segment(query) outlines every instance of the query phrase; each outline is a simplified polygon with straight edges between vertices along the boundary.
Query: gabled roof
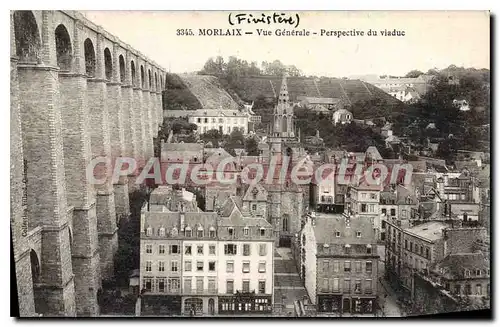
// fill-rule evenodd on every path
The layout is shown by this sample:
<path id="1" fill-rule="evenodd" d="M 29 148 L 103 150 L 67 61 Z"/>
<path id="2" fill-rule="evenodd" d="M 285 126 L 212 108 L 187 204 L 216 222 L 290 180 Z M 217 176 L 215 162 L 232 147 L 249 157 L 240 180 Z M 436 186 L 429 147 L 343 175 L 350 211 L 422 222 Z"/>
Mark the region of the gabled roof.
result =
<path id="1" fill-rule="evenodd" d="M 342 214 L 325 214 L 315 218 L 315 224 L 313 228 L 317 244 L 371 244 L 376 242 L 375 233 L 370 222 L 369 224 L 365 219 L 351 218 L 348 225 L 346 224 L 346 220 Z M 361 232 L 361 236 L 359 239 L 356 235 L 357 231 Z M 336 231 L 340 232 L 340 237 L 336 237 Z"/>
<path id="2" fill-rule="evenodd" d="M 439 272 L 443 269 L 442 275 L 450 279 L 459 279 L 468 278 L 465 274 L 466 269 L 470 272 L 470 277 L 476 277 L 476 271 L 477 269 L 481 270 L 481 276 L 486 278 L 486 270 L 490 268 L 490 262 L 488 257 L 481 252 L 474 253 L 466 253 L 450 254 L 441 261 L 435 264 L 432 268 L 433 271 Z"/>

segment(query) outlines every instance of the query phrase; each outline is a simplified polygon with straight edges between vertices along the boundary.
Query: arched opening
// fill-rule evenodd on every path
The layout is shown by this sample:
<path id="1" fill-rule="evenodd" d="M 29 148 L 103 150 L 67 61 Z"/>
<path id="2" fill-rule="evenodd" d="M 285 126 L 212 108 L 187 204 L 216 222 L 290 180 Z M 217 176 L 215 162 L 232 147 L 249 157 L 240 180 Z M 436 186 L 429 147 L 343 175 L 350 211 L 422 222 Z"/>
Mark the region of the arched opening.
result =
<path id="1" fill-rule="evenodd" d="M 140 72 L 141 76 L 140 75 L 141 80 L 140 82 L 141 88 L 145 89 L 145 77 L 144 68 L 141 64 L 140 68 Z"/>
<path id="2" fill-rule="evenodd" d="M 289 217 L 288 214 L 284 214 L 283 217 L 282 229 L 284 232 L 288 232 L 288 221 Z"/>
<path id="3" fill-rule="evenodd" d="M 134 86 L 136 86 L 136 72 L 135 65 L 133 61 L 131 61 L 131 68 L 132 84 Z"/>
<path id="4" fill-rule="evenodd" d="M 120 78 L 120 82 L 123 83 L 125 82 L 125 63 L 124 59 L 122 55 L 119 56 L 119 60 Z"/>
<path id="5" fill-rule="evenodd" d="M 107 80 L 111 80 L 112 78 L 112 59 L 111 54 L 109 48 L 105 48 L 104 53 L 104 57 L 105 73 L 105 77 Z"/>
<path id="6" fill-rule="evenodd" d="M 87 38 L 84 42 L 84 53 L 85 61 L 86 75 L 91 78 L 95 77 L 95 64 L 96 62 L 95 57 L 95 53 L 93 44 L 91 40 Z"/>
<path id="7" fill-rule="evenodd" d="M 55 33 L 55 37 L 56 49 L 57 63 L 61 71 L 70 71 L 72 63 L 72 53 L 71 40 L 68 32 L 66 28 L 63 24 L 57 26 Z"/>
<path id="8" fill-rule="evenodd" d="M 40 281 L 41 273 L 40 268 L 40 264 L 37 253 L 32 249 L 30 252 L 30 256 L 31 268 L 32 279 L 33 283 L 39 283 Z"/>
<path id="9" fill-rule="evenodd" d="M 16 54 L 19 59 L 19 62 L 24 63 L 37 63 L 41 62 L 41 41 L 35 17 L 31 11 L 14 11 L 14 26 L 16 49 Z"/>
<path id="10" fill-rule="evenodd" d="M 148 88 L 151 89 L 152 89 L 152 81 L 151 70 L 148 70 Z"/>
<path id="11" fill-rule="evenodd" d="M 215 313 L 215 302 L 213 298 L 210 298 L 208 302 L 208 310 L 210 315 L 214 315 Z"/>

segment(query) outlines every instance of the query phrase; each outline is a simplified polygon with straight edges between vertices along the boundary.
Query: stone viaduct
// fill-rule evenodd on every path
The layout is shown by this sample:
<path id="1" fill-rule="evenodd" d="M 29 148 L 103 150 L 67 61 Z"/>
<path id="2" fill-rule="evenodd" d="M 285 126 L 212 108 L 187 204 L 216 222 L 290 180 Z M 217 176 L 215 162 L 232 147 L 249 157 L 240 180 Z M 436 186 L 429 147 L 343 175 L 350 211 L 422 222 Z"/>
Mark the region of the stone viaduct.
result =
<path id="1" fill-rule="evenodd" d="M 113 276 L 113 257 L 117 247 L 117 221 L 129 217 L 129 193 L 138 187 L 134 182 L 137 172 L 115 182 L 106 174 L 106 183 L 96 187 L 86 180 L 86 167 L 94 157 L 105 156 L 112 159 L 121 156 L 135 157 L 143 163 L 153 155 L 153 138 L 157 136 L 162 119 L 162 91 L 165 85 L 166 71 L 143 55 L 76 12 L 68 11 L 14 11 L 10 13 L 11 25 L 11 233 L 15 260 L 20 312 L 21 316 L 33 316 L 41 313 L 48 316 L 94 316 L 99 314 L 97 295 L 103 281 Z"/>

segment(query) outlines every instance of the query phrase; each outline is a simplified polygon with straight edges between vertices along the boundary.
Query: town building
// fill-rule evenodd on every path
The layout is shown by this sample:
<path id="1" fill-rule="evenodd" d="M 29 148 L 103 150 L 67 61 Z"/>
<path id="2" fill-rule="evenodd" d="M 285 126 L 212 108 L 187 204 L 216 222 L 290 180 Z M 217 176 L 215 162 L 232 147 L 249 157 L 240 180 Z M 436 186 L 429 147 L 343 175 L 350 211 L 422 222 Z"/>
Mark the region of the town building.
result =
<path id="1" fill-rule="evenodd" d="M 343 125 L 346 124 L 350 124 L 353 120 L 353 116 L 352 112 L 342 108 L 337 110 L 333 112 L 332 116 L 332 120 L 334 124 L 335 125 L 339 124 Z"/>
<path id="2" fill-rule="evenodd" d="M 220 218 L 217 225 L 218 243 L 218 288 L 219 292 L 218 301 L 218 313 L 226 314 L 272 313 L 273 307 L 273 287 L 274 283 L 273 274 L 274 238 L 272 226 L 265 218 L 249 213 L 244 207 L 240 197 L 230 197 L 221 207 L 217 208 Z"/>
<path id="3" fill-rule="evenodd" d="M 372 227 L 363 220 L 358 218 L 352 218 L 346 215 L 322 214 L 317 215 L 313 212 L 309 215 L 299 236 L 300 244 L 300 275 L 303 280 L 312 303 L 316 305 L 318 312 L 357 313 L 372 313 L 377 309 L 378 283 L 378 262 L 376 234 Z"/>

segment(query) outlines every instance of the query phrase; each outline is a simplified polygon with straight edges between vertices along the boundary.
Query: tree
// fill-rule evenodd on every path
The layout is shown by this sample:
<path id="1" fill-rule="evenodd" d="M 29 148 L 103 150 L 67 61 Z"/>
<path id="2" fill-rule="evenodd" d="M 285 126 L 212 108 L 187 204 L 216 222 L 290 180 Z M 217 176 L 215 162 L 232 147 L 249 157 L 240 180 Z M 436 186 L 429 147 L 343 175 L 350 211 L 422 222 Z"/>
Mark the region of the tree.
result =
<path id="1" fill-rule="evenodd" d="M 258 143 L 255 138 L 251 137 L 250 137 L 246 139 L 245 144 L 245 149 L 248 155 L 251 156 L 256 156 L 259 154 L 258 147 Z"/>
<path id="2" fill-rule="evenodd" d="M 410 78 L 415 78 L 419 77 L 419 76 L 424 74 L 424 73 L 418 70 L 412 70 L 406 74 L 405 77 Z"/>

